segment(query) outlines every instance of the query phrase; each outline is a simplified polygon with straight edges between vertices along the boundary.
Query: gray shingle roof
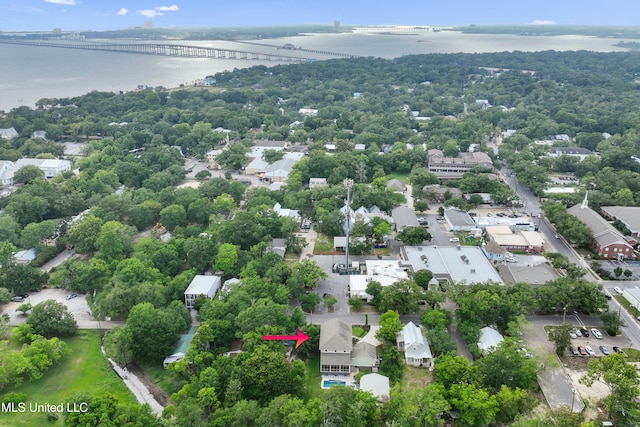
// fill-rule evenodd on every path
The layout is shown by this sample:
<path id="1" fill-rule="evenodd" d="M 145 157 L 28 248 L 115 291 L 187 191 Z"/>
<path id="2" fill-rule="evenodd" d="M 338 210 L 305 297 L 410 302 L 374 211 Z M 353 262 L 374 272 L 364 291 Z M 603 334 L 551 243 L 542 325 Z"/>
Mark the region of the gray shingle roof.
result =
<path id="1" fill-rule="evenodd" d="M 320 332 L 319 347 L 320 351 L 326 351 L 351 352 L 352 348 L 352 331 L 350 325 L 340 319 L 334 318 L 322 324 Z"/>

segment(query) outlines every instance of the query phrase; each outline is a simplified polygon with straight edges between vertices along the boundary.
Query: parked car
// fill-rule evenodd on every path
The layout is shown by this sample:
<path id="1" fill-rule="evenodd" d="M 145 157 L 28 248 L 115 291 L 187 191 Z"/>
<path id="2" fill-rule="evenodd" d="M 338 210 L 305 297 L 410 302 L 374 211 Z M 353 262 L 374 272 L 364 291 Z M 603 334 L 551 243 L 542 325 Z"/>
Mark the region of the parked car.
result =
<path id="1" fill-rule="evenodd" d="M 574 339 L 577 338 L 577 334 L 576 336 L 575 331 L 570 331 L 570 338 Z"/>
<path id="2" fill-rule="evenodd" d="M 623 350 L 618 346 L 613 346 L 612 348 L 614 352 L 621 354 L 624 354 Z"/>
<path id="3" fill-rule="evenodd" d="M 571 349 L 571 351 L 574 356 L 578 356 L 580 353 L 576 347 L 574 346 L 572 346 Z"/>
<path id="4" fill-rule="evenodd" d="M 621 294 L 623 293 L 623 291 L 619 286 L 618 288 L 617 286 L 613 288 L 616 293 Z"/>
<path id="5" fill-rule="evenodd" d="M 603 335 L 602 334 L 598 329 L 592 327 L 591 332 L 597 340 L 598 339 L 603 339 Z"/>
<path id="6" fill-rule="evenodd" d="M 585 328 L 581 328 L 580 331 L 581 332 L 583 337 L 589 337 L 590 335 L 589 336 L 589 331 Z"/>
<path id="7" fill-rule="evenodd" d="M 74 293 L 68 295 L 67 294 L 66 299 L 69 300 L 76 298 L 78 295 Z"/>
<path id="8" fill-rule="evenodd" d="M 509 258 L 505 258 L 505 261 L 510 263 L 517 262 L 518 262 L 517 258 L 511 257 L 507 257 Z"/>
<path id="9" fill-rule="evenodd" d="M 577 349 L 580 354 L 581 355 L 586 356 L 588 354 L 585 349 L 581 346 L 578 346 Z"/>
<path id="10" fill-rule="evenodd" d="M 449 241 L 453 243 L 459 243 L 460 239 L 459 241 L 459 238 L 455 237 L 454 238 L 450 238 Z"/>
<path id="11" fill-rule="evenodd" d="M 609 351 L 606 346 L 600 346 L 599 348 L 601 352 L 605 355 L 609 355 L 610 354 Z"/>
<path id="12" fill-rule="evenodd" d="M 574 332 L 575 333 L 577 337 L 582 337 L 582 333 L 581 333 L 580 329 L 575 329 Z"/>
<path id="13" fill-rule="evenodd" d="M 21 296 L 15 296 L 11 298 L 11 301 L 16 302 L 20 302 L 24 301 L 24 298 Z"/>
<path id="14" fill-rule="evenodd" d="M 585 351 L 591 356 L 595 356 L 595 351 L 589 346 L 585 346 Z"/>

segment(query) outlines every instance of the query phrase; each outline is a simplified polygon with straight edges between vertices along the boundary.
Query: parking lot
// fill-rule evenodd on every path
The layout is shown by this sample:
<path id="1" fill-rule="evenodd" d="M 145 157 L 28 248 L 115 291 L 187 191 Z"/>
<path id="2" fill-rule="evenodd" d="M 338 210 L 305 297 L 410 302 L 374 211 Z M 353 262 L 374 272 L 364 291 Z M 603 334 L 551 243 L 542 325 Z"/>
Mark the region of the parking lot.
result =
<path id="1" fill-rule="evenodd" d="M 598 262 L 604 270 L 610 271 L 613 277 L 615 277 L 614 270 L 618 267 L 622 268 L 623 271 L 628 270 L 632 271 L 633 275 L 627 278 L 627 277 L 621 274 L 619 278 L 621 280 L 640 280 L 640 261 L 633 261 L 627 260 L 623 261 L 605 260 L 598 260 Z"/>
<path id="2" fill-rule="evenodd" d="M 27 317 L 16 311 L 19 306 L 25 303 L 29 303 L 33 306 L 50 299 L 63 303 L 74 316 L 77 322 L 92 320 L 91 314 L 88 304 L 84 295 L 80 294 L 76 297 L 68 300 L 65 297 L 73 292 L 61 289 L 43 289 L 42 291 L 29 293 L 29 296 L 21 302 L 11 302 L 4 306 L 2 313 L 7 313 L 10 317 L 10 324 L 15 325 L 24 321 Z"/>

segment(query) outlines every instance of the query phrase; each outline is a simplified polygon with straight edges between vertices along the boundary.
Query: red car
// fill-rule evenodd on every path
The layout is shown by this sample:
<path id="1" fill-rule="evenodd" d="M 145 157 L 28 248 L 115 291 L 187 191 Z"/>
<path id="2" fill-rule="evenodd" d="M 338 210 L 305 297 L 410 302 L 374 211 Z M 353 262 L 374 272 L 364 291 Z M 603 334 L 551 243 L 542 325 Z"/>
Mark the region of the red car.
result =
<path id="1" fill-rule="evenodd" d="M 578 350 L 581 355 L 585 356 L 587 355 L 587 351 L 581 346 L 578 346 Z"/>

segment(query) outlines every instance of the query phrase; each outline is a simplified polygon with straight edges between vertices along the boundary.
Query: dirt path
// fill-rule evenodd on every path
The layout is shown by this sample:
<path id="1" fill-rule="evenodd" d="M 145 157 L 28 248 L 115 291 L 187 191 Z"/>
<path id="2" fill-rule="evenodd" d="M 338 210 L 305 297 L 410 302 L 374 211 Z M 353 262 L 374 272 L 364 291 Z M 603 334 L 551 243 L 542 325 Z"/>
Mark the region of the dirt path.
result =
<path id="1" fill-rule="evenodd" d="M 164 407 L 168 406 L 169 399 L 169 395 L 155 382 L 138 366 L 132 363 L 129 367 L 129 371 L 137 376 L 140 380 L 146 387 L 160 405 Z"/>

